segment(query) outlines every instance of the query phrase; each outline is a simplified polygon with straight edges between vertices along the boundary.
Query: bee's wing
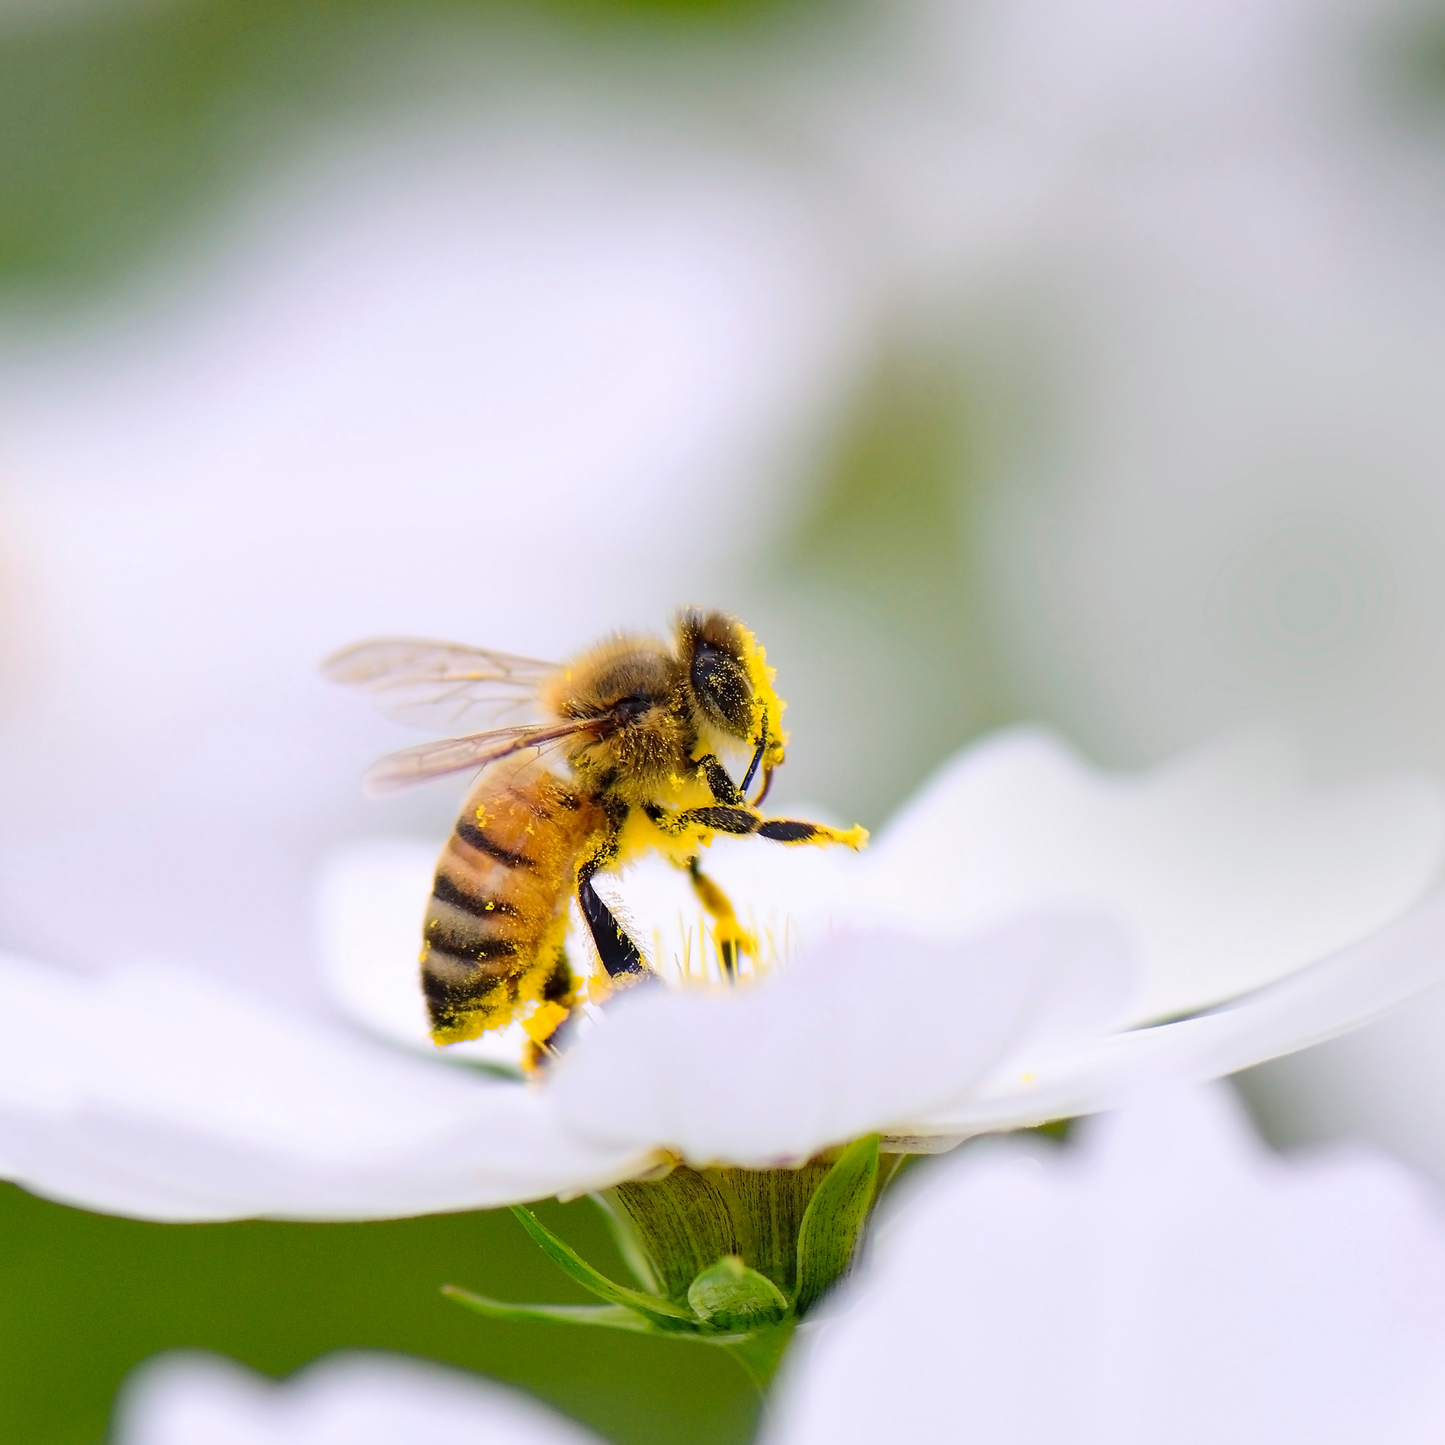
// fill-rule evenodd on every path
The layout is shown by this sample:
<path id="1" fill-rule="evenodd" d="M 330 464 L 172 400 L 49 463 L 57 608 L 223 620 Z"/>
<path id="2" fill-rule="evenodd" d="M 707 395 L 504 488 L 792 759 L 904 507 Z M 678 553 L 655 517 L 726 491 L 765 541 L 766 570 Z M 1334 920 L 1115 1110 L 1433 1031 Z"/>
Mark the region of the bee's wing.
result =
<path id="1" fill-rule="evenodd" d="M 321 671 L 328 680 L 355 687 L 371 695 L 378 707 L 396 720 L 430 730 L 446 731 L 493 722 L 509 714 L 522 721 L 535 720 L 537 692 L 544 679 L 557 670 L 555 664 L 485 649 L 419 639 L 385 638 L 360 643 L 337 652 L 322 663 Z"/>
<path id="2" fill-rule="evenodd" d="M 549 743 L 579 732 L 600 730 L 609 720 L 605 717 L 600 719 L 573 720 L 558 724 L 505 727 L 478 734 L 428 742 L 387 755 L 374 764 L 365 776 L 363 786 L 369 797 L 383 796 L 424 781 L 464 770 L 477 770 L 514 753 Z"/>

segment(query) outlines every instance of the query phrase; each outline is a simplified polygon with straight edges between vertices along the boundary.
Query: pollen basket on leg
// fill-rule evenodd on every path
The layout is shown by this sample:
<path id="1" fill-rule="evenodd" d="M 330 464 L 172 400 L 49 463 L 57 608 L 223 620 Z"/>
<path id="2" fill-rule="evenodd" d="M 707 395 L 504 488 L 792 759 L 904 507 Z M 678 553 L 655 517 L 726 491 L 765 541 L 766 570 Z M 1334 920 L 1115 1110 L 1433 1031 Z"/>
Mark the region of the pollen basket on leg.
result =
<path id="1" fill-rule="evenodd" d="M 488 771 L 474 788 L 441 855 L 424 922 L 421 975 L 435 1042 L 456 1043 L 508 1025 L 558 995 L 558 961 L 568 923 L 567 904 L 581 850 L 600 823 L 595 810 L 560 778 L 544 770 L 519 766 Z"/>

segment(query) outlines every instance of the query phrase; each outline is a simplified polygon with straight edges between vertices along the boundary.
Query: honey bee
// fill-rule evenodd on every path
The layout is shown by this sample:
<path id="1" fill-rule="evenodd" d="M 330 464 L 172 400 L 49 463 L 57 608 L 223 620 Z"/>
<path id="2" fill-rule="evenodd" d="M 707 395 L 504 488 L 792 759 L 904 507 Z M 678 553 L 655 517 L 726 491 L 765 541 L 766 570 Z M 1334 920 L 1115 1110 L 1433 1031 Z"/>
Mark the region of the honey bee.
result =
<path id="1" fill-rule="evenodd" d="M 452 772 L 480 770 L 439 859 L 423 923 L 421 980 L 435 1043 L 452 1044 L 521 1021 L 540 1056 L 551 1050 L 578 1002 L 580 986 L 565 952 L 570 898 L 575 895 L 610 987 L 642 981 L 653 974 L 643 954 L 597 893 L 593 879 L 655 851 L 687 871 L 698 900 L 711 918 L 721 967 L 730 978 L 752 943 L 724 892 L 700 869 L 700 851 L 718 835 L 759 836 L 786 845 L 864 845 L 867 831 L 765 816 L 759 811 L 785 753 L 782 708 L 763 650 L 749 630 L 727 613 L 686 610 L 676 618 L 671 643 L 652 636 L 614 635 L 561 666 L 479 648 L 409 639 L 377 639 L 340 651 L 322 665 L 327 678 L 369 692 L 383 710 L 404 721 L 448 729 L 512 714 L 526 720 L 415 746 L 382 758 L 366 775 L 366 789 L 373 797 Z M 741 782 L 735 782 L 719 754 L 749 758 Z"/>

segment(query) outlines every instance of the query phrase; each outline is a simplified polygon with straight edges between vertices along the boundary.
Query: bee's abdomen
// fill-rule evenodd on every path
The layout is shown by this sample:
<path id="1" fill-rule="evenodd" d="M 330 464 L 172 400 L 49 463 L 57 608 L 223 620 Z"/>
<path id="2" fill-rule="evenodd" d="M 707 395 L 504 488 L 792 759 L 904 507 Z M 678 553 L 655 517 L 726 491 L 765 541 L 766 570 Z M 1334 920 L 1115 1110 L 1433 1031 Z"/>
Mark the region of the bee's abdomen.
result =
<path id="1" fill-rule="evenodd" d="M 596 807 L 579 798 L 558 777 L 534 771 L 533 776 L 485 776 L 469 798 L 440 857 L 425 920 L 421 972 L 434 1038 L 440 1043 L 459 1041 L 508 1024 L 520 1006 L 542 997 L 555 975 L 566 967 L 562 952 L 569 898 L 581 849 L 597 824 Z"/>

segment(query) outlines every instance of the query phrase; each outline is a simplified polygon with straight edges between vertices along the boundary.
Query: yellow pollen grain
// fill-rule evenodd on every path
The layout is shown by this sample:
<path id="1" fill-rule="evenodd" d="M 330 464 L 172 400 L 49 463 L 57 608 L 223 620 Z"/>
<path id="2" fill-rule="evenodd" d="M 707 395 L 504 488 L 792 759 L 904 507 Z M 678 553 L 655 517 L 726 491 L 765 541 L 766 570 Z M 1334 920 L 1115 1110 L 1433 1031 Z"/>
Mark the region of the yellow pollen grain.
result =
<path id="1" fill-rule="evenodd" d="M 541 1005 L 532 1016 L 522 1022 L 523 1031 L 536 1043 L 540 1044 L 547 1039 L 567 1016 L 568 1010 L 557 1004 L 548 1002 Z"/>

